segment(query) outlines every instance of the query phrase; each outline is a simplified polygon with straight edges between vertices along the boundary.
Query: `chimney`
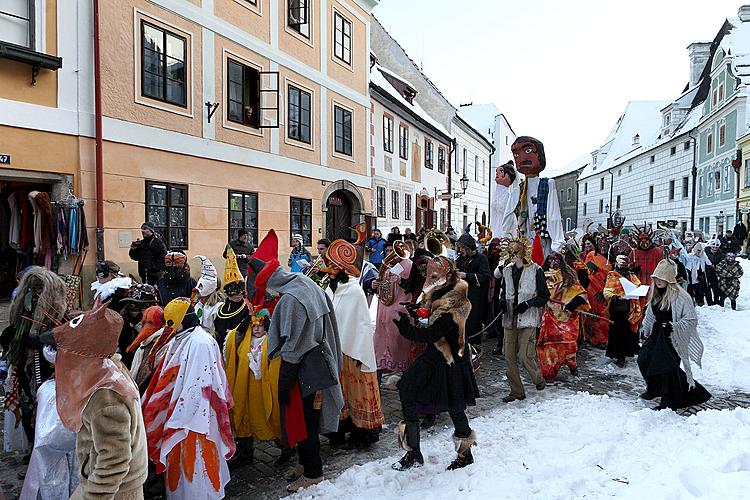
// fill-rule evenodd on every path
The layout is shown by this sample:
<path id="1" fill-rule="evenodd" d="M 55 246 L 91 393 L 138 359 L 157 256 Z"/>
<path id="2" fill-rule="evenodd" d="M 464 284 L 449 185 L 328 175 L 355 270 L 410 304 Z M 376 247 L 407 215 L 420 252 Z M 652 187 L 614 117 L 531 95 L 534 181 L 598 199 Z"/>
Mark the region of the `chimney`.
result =
<path id="1" fill-rule="evenodd" d="M 738 18 L 743 22 L 749 22 L 750 20 L 750 5 L 744 5 L 739 8 L 738 14 Z"/>
<path id="2" fill-rule="evenodd" d="M 711 46 L 711 42 L 695 42 L 688 46 L 690 62 L 690 74 L 689 87 L 692 88 L 697 84 L 710 56 Z M 750 16 L 750 6 L 748 6 L 748 13 Z"/>
<path id="3" fill-rule="evenodd" d="M 632 145 L 635 146 L 639 146 L 640 144 L 640 136 L 641 135 L 637 134 L 633 137 Z"/>

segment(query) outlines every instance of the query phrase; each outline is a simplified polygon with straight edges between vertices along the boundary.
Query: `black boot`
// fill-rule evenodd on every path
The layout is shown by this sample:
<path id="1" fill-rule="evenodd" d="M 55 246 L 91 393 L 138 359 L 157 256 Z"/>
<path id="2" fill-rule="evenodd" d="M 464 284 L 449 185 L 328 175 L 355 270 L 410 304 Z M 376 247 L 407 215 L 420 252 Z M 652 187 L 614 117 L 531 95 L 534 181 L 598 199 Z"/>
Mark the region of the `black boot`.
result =
<path id="1" fill-rule="evenodd" d="M 476 442 L 476 434 L 472 430 L 468 437 L 461 438 L 454 435 L 453 438 L 455 448 L 457 452 L 457 456 L 451 464 L 447 468 L 447 470 L 454 470 L 463 468 L 474 463 L 473 454 L 472 456 L 471 448 Z"/>
<path id="2" fill-rule="evenodd" d="M 397 462 L 392 465 L 392 469 L 400 471 L 404 471 L 414 467 L 421 467 L 425 462 L 420 450 L 420 431 L 418 422 L 409 422 L 405 423 L 402 421 L 397 427 L 397 432 L 399 443 L 403 449 L 408 452 Z"/>
<path id="3" fill-rule="evenodd" d="M 425 430 L 431 428 L 435 425 L 437 417 L 436 415 L 425 415 L 422 420 L 420 427 Z"/>
<path id="4" fill-rule="evenodd" d="M 462 455 L 458 455 L 450 465 L 448 466 L 446 470 L 454 470 L 458 469 L 463 468 L 474 463 L 473 455 L 470 449 Z"/>

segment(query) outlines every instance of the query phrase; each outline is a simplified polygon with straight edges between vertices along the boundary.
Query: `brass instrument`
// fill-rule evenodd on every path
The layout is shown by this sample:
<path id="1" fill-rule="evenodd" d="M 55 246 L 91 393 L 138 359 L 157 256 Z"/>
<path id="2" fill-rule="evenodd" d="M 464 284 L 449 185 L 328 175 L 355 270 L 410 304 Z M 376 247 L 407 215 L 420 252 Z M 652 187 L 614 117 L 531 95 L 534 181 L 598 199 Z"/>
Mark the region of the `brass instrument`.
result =
<path id="1" fill-rule="evenodd" d="M 411 258 L 411 253 L 406 243 L 402 241 L 396 241 L 393 245 L 393 251 L 386 256 L 382 262 L 379 270 L 377 279 L 379 284 L 377 291 L 379 302 L 387 306 L 393 304 L 395 297 L 395 291 L 390 282 L 384 279 L 384 274 L 386 269 L 391 269 L 396 263 Z"/>
<path id="2" fill-rule="evenodd" d="M 443 231 L 436 229 L 430 229 L 424 237 L 424 248 L 435 256 L 444 255 L 451 246 L 451 242 L 448 236 Z"/>
<path id="3" fill-rule="evenodd" d="M 308 277 L 312 277 L 310 276 L 314 274 L 321 270 L 320 265 L 323 260 L 323 256 L 321 255 L 316 258 L 311 265 L 307 268 L 303 274 Z"/>

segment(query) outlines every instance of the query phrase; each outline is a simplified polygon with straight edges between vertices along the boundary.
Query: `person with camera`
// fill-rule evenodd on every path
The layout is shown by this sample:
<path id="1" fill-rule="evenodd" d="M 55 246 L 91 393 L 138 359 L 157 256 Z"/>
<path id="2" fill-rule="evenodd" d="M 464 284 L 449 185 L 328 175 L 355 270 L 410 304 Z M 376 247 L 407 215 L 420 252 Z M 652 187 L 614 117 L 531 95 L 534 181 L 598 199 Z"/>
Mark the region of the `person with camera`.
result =
<path id="1" fill-rule="evenodd" d="M 165 268 L 165 259 L 167 252 L 167 248 L 164 242 L 157 234 L 155 230 L 155 225 L 151 222 L 144 222 L 141 227 L 142 238 L 131 243 L 129 254 L 131 259 L 138 262 L 138 272 L 142 282 L 152 285 L 156 284 Z"/>

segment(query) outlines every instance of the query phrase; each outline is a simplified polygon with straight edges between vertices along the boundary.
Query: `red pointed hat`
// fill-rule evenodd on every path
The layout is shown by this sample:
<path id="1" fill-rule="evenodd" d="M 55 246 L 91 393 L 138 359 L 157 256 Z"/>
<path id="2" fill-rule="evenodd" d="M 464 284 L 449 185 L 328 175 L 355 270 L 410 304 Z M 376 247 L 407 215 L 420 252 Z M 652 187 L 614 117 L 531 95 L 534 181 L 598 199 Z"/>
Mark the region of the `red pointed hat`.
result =
<path id="1" fill-rule="evenodd" d="M 253 285 L 255 290 L 251 298 L 251 304 L 256 305 L 263 304 L 265 300 L 265 291 L 267 282 L 271 275 L 280 265 L 278 258 L 278 237 L 272 228 L 263 239 L 256 250 L 251 257 L 249 265 L 248 285 Z"/>

